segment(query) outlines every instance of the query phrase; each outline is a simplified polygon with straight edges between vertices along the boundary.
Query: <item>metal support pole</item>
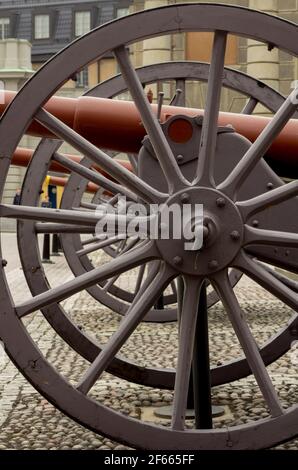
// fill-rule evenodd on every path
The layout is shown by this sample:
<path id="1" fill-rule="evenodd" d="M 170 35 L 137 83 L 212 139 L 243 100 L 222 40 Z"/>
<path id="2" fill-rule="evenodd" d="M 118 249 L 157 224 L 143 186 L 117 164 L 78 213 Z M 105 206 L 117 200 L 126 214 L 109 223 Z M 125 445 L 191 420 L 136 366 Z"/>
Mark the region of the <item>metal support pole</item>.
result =
<path id="1" fill-rule="evenodd" d="M 54 232 L 52 239 L 52 256 L 60 256 L 59 249 L 59 236 L 55 233 Z"/>
<path id="2" fill-rule="evenodd" d="M 164 309 L 164 295 L 162 294 L 159 298 L 154 306 L 155 309 L 162 310 Z"/>
<path id="3" fill-rule="evenodd" d="M 217 406 L 212 406 L 211 399 L 211 382 L 209 352 L 208 326 L 207 288 L 206 282 L 204 280 L 199 295 L 199 300 L 195 339 L 193 355 L 192 369 L 189 384 L 186 415 L 185 419 L 191 419 L 195 418 L 196 429 L 212 429 L 213 425 L 212 421 L 212 417 L 218 417 L 224 415 L 224 408 Z M 177 277 L 177 299 L 178 321 L 178 330 L 184 294 L 184 283 L 182 277 Z M 173 406 L 166 406 L 155 409 L 154 413 L 157 417 L 168 419 L 172 417 L 173 411 Z"/>
<path id="4" fill-rule="evenodd" d="M 53 263 L 50 259 L 50 234 L 46 233 L 45 232 L 43 239 L 43 246 L 42 259 L 42 263 Z"/>
<path id="5" fill-rule="evenodd" d="M 62 245 L 61 244 L 60 235 L 57 235 L 57 239 L 58 251 L 59 253 L 63 253 Z"/>
<path id="6" fill-rule="evenodd" d="M 180 317 L 182 309 L 184 293 L 184 284 L 183 279 L 180 275 L 177 279 L 177 299 L 178 321 L 178 327 L 179 329 L 179 325 Z M 187 410 L 194 410 L 194 401 L 193 382 L 193 378 L 191 373 L 190 379 L 188 395 L 187 406 Z"/>
<path id="7" fill-rule="evenodd" d="M 190 379 L 187 406 L 188 411 L 194 409 L 195 420 L 197 429 L 212 429 L 212 418 L 211 387 L 210 366 L 209 355 L 208 326 L 208 312 L 207 303 L 206 284 L 205 280 L 201 288 L 198 310 L 198 316 L 196 326 L 196 331 L 193 358 L 193 362 L 192 371 Z M 178 320 L 179 322 L 179 312 L 181 312 L 184 292 L 184 286 L 183 279 L 179 276 L 177 283 Z"/>
<path id="8" fill-rule="evenodd" d="M 210 363 L 209 352 L 208 323 L 208 315 L 206 287 L 206 281 L 204 280 L 200 293 L 198 312 L 193 358 L 192 373 L 194 406 L 195 412 L 196 429 L 212 429 L 212 414 L 211 391 Z"/>

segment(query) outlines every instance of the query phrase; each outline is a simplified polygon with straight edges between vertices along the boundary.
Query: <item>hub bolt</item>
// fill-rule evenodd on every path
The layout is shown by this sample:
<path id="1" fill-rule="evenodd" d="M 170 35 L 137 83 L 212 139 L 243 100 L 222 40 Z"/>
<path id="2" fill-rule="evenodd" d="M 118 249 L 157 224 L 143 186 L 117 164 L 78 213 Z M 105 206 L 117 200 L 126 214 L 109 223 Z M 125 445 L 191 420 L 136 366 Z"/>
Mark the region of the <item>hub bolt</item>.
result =
<path id="1" fill-rule="evenodd" d="M 215 270 L 217 269 L 219 265 L 217 261 L 218 260 L 213 260 L 209 262 L 208 266 L 210 270 Z"/>
<path id="2" fill-rule="evenodd" d="M 182 156 L 181 154 L 177 156 L 177 160 L 178 162 L 182 162 L 184 158 L 183 155 Z"/>
<path id="3" fill-rule="evenodd" d="M 232 231 L 230 235 L 232 239 L 232 240 L 237 241 L 240 239 L 240 233 L 236 230 L 234 231 Z"/>
<path id="4" fill-rule="evenodd" d="M 187 193 L 183 193 L 181 196 L 181 198 L 180 198 L 182 203 L 185 204 L 189 202 L 190 198 L 188 194 Z"/>
<path id="5" fill-rule="evenodd" d="M 274 187 L 273 183 L 269 182 L 267 185 L 267 189 L 270 190 L 272 190 Z"/>
<path id="6" fill-rule="evenodd" d="M 218 198 L 216 201 L 217 206 L 220 208 L 224 208 L 226 204 L 226 202 L 224 198 Z"/>
<path id="7" fill-rule="evenodd" d="M 258 227 L 259 225 L 259 221 L 258 220 L 254 220 L 252 223 L 253 227 Z"/>
<path id="8" fill-rule="evenodd" d="M 8 263 L 7 260 L 3 259 L 1 261 L 2 267 L 6 267 Z"/>
<path id="9" fill-rule="evenodd" d="M 183 263 L 183 259 L 179 256 L 177 256 L 173 258 L 173 261 L 174 265 L 178 266 L 182 264 Z"/>

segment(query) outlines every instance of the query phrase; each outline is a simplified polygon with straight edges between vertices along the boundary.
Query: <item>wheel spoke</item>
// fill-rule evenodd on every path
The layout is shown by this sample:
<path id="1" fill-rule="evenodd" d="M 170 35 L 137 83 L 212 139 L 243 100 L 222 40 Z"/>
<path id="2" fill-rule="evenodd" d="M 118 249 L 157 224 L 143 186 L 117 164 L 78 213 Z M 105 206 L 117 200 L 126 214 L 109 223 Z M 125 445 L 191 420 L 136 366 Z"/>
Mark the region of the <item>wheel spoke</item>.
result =
<path id="1" fill-rule="evenodd" d="M 144 264 L 140 266 L 138 273 L 135 287 L 134 294 L 135 295 L 139 292 L 143 281 L 145 270 L 147 265 L 145 264 Z"/>
<path id="2" fill-rule="evenodd" d="M 166 195 L 156 190 L 147 184 L 134 174 L 122 166 L 115 160 L 87 140 L 65 124 L 60 120 L 42 108 L 35 117 L 36 120 L 47 128 L 56 135 L 67 142 L 82 154 L 86 156 L 114 178 L 137 195 L 143 200 L 150 203 L 154 202 L 159 203 L 166 199 Z"/>
<path id="3" fill-rule="evenodd" d="M 109 290 L 114 284 L 118 279 L 120 276 L 120 274 L 117 275 L 108 280 L 105 285 L 104 285 L 102 289 L 104 292 L 108 292 Z"/>
<path id="4" fill-rule="evenodd" d="M 36 296 L 16 307 L 16 312 L 19 317 L 22 317 L 45 306 L 61 301 L 95 284 L 110 278 L 110 277 L 127 271 L 141 264 L 154 259 L 158 259 L 160 256 L 157 250 L 154 241 L 141 245 L 130 252 L 128 252 L 120 256 L 106 264 L 89 272 L 83 274 L 70 281 L 50 290 Z"/>
<path id="5" fill-rule="evenodd" d="M 166 287 L 174 275 L 173 271 L 163 263 L 161 270 L 158 263 L 157 268 L 149 274 L 149 285 L 145 282 L 140 295 L 135 303 L 133 303 L 126 315 L 121 322 L 118 330 L 114 333 L 95 360 L 89 368 L 78 385 L 77 389 L 86 395 L 103 372 L 104 372 L 125 342 L 131 335 L 162 292 Z"/>
<path id="6" fill-rule="evenodd" d="M 122 235 L 121 234 L 114 237 L 111 237 L 93 244 L 87 248 L 81 249 L 76 252 L 79 257 L 92 253 L 103 248 L 111 245 L 123 239 L 123 236 L 127 236 L 125 235 L 126 234 Z M 97 239 L 93 240 L 94 241 Z"/>
<path id="7" fill-rule="evenodd" d="M 289 232 L 274 231 L 272 230 L 259 229 L 245 225 L 244 240 L 244 245 L 247 246 L 254 244 L 268 245 L 272 245 L 282 247 L 291 247 L 298 248 L 298 234 Z"/>
<path id="8" fill-rule="evenodd" d="M 212 278 L 212 283 L 222 301 L 238 339 L 246 357 L 247 361 L 263 395 L 266 403 L 273 417 L 281 416 L 284 413 L 277 394 L 261 356 L 256 342 L 248 326 L 243 313 L 229 281 L 227 272 L 222 272 Z"/>
<path id="9" fill-rule="evenodd" d="M 100 200 L 103 202 L 105 202 L 105 204 L 110 204 L 108 205 L 112 206 L 118 202 L 119 200 L 119 193 L 117 193 L 117 194 L 106 201 Z"/>
<path id="10" fill-rule="evenodd" d="M 133 154 L 128 153 L 127 156 L 129 160 L 129 162 L 130 162 L 134 173 L 136 174 L 138 173 L 137 164 L 137 160 L 135 155 Z"/>
<path id="11" fill-rule="evenodd" d="M 78 211 L 81 212 L 86 212 L 90 213 L 91 212 L 95 212 L 87 208 L 78 207 L 74 207 L 73 205 L 72 210 L 78 212 Z"/>
<path id="12" fill-rule="evenodd" d="M 125 239 L 123 240 L 119 243 L 117 248 L 116 250 L 117 256 L 120 252 L 121 254 L 123 249 L 124 250 L 126 243 L 127 240 Z"/>
<path id="13" fill-rule="evenodd" d="M 106 284 L 104 285 L 103 290 L 104 292 L 108 292 L 109 290 L 114 284 L 118 279 L 120 277 L 121 273 L 119 273 L 108 280 Z M 121 255 L 125 253 L 135 247 L 138 242 L 139 242 L 139 238 L 138 237 L 130 240 L 126 247 L 122 249 L 121 254 Z M 122 241 L 126 242 L 126 239 Z"/>
<path id="14" fill-rule="evenodd" d="M 255 166 L 268 150 L 277 136 L 278 136 L 297 109 L 296 98 L 298 91 L 297 87 L 285 101 L 273 118 L 251 146 L 244 156 L 239 162 L 226 179 L 218 188 L 234 199 L 235 199 L 238 190 Z"/>
<path id="15" fill-rule="evenodd" d="M 157 117 L 153 114 L 152 109 L 144 92 L 142 85 L 134 68 L 131 63 L 126 47 L 122 46 L 113 50 L 123 77 L 139 112 L 143 123 L 166 179 L 168 184 L 169 192 L 172 193 L 186 186 L 190 185 L 182 174 L 167 140 L 158 121 Z"/>
<path id="16" fill-rule="evenodd" d="M 92 210 L 96 210 L 98 206 L 97 204 L 85 202 L 82 201 L 80 204 L 81 207 L 84 208 Z"/>
<path id="17" fill-rule="evenodd" d="M 250 97 L 250 98 L 246 104 L 241 112 L 241 114 L 250 115 L 252 114 L 258 104 L 258 100 L 256 98 L 252 97 Z"/>
<path id="18" fill-rule="evenodd" d="M 266 290 L 279 299 L 294 310 L 298 311 L 298 294 L 293 291 L 279 280 L 273 276 L 257 262 L 252 259 L 248 256 L 242 251 L 238 256 L 234 262 L 235 267 L 236 267 L 256 282 Z"/>
<path id="19" fill-rule="evenodd" d="M 260 262 L 261 261 L 256 261 L 257 263 L 261 265 L 263 269 L 267 271 L 274 277 L 279 280 L 285 285 L 298 294 L 298 282 L 293 280 L 285 275 L 271 268 L 267 265 Z"/>
<path id="20" fill-rule="evenodd" d="M 216 31 L 214 37 L 213 50 L 209 73 L 207 97 L 202 128 L 197 176 L 197 184 L 201 186 L 211 186 L 215 187 L 214 176 L 214 161 L 217 138 L 218 120 L 219 115 L 221 91 L 223 78 L 225 55 L 227 39 L 227 33 L 222 31 Z"/>
<path id="21" fill-rule="evenodd" d="M 92 170 L 70 159 L 63 155 L 58 152 L 55 152 L 52 158 L 66 168 L 73 172 L 82 176 L 88 180 L 94 183 L 108 191 L 114 194 L 120 193 L 125 196 L 134 201 L 137 201 L 137 198 L 134 193 L 133 193 L 126 188 L 116 183 L 115 183 L 99 173 Z"/>
<path id="22" fill-rule="evenodd" d="M 175 296 L 177 296 L 177 290 L 175 281 L 172 281 L 171 284 L 172 291 Z"/>
<path id="23" fill-rule="evenodd" d="M 49 223 L 42 223 L 37 222 L 35 225 L 35 229 L 36 233 L 72 233 L 87 234 L 94 233 L 95 229 L 94 225 L 90 226 L 85 226 L 79 225 L 77 226 L 73 225 Z"/>
<path id="24" fill-rule="evenodd" d="M 298 181 L 294 181 L 274 189 L 269 192 L 260 195 L 248 200 L 244 201 L 237 202 L 237 206 L 240 211 L 242 216 L 245 221 L 250 217 L 256 213 L 265 209 L 272 206 L 277 205 L 298 195 Z"/>
<path id="25" fill-rule="evenodd" d="M 95 226 L 100 219 L 99 216 L 89 212 L 83 211 L 76 211 L 64 209 L 55 209 L 38 207 L 26 206 L 4 205 L 0 205 L 0 216 L 8 218 L 42 221 L 53 221 L 57 223 L 73 225 L 87 225 L 89 224 Z"/>
<path id="26" fill-rule="evenodd" d="M 48 222 L 52 221 L 65 224 L 66 223 L 70 225 L 81 225 L 85 226 L 89 224 L 95 227 L 99 221 L 103 220 L 108 224 L 110 223 L 114 230 L 118 230 L 118 225 L 123 230 L 132 220 L 139 221 L 141 223 L 145 221 L 147 224 L 147 228 L 149 228 L 149 217 L 144 216 L 138 217 L 122 214 L 118 214 L 104 213 L 102 216 L 93 212 L 68 210 L 66 209 L 54 209 L 38 207 L 10 205 L 0 205 L 0 217 L 29 220 L 43 221 Z"/>
<path id="27" fill-rule="evenodd" d="M 179 344 L 178 359 L 176 371 L 173 406 L 172 427 L 175 430 L 184 430 L 185 415 L 187 406 L 187 401 L 194 346 L 195 334 L 199 300 L 199 294 L 203 279 L 201 278 L 191 278 L 186 278 L 182 310 L 180 318 L 179 331 Z"/>
<path id="28" fill-rule="evenodd" d="M 92 237 L 81 241 L 82 246 L 88 245 L 94 243 L 95 243 L 101 240 L 101 241 L 105 241 L 107 239 L 107 235 L 105 234 L 101 234 L 103 235 L 95 235 Z"/>

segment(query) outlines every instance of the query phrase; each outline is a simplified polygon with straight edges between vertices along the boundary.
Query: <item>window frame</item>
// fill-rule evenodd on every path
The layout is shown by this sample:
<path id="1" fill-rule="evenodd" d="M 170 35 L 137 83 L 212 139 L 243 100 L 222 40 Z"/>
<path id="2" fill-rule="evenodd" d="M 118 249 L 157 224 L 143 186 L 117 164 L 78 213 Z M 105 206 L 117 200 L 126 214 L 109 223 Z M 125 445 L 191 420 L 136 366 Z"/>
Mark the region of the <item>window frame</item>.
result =
<path id="1" fill-rule="evenodd" d="M 4 16 L 0 16 L 0 23 L 1 25 L 1 20 L 8 20 L 8 27 L 9 31 L 8 32 L 8 36 L 3 38 L 1 34 L 0 40 L 3 40 L 8 39 L 13 36 L 12 35 L 11 33 L 12 25 L 11 17 L 10 15 L 6 15 Z M 1 26 L 5 26 L 4 24 Z"/>
<path id="2" fill-rule="evenodd" d="M 129 13 L 129 6 L 123 6 L 119 5 L 121 6 L 116 6 L 115 13 L 115 18 L 117 19 L 122 18 L 128 15 Z M 127 10 L 127 13 L 124 15 L 122 15 L 118 16 L 118 12 L 121 10 Z"/>
<path id="3" fill-rule="evenodd" d="M 92 10 L 88 8 L 84 8 L 86 9 L 82 9 L 76 10 L 74 11 L 73 20 L 73 32 L 74 38 L 77 38 L 85 34 L 91 30 L 92 28 Z M 89 30 L 82 34 L 78 35 L 76 33 L 76 28 L 77 24 L 76 23 L 77 15 L 82 14 L 84 13 L 89 13 L 90 19 L 90 26 Z"/>
<path id="4" fill-rule="evenodd" d="M 53 37 L 53 24 L 54 12 L 50 11 L 48 10 L 50 9 L 36 9 L 32 15 L 32 23 L 31 36 L 32 42 L 42 43 L 43 42 L 49 42 Z M 49 36 L 47 37 L 40 38 L 36 38 L 35 33 L 35 18 L 39 16 L 48 16 L 49 18 Z"/>
<path id="5" fill-rule="evenodd" d="M 114 19 L 124 18 L 123 17 L 125 16 L 118 17 L 117 14 L 118 10 L 125 9 L 129 10 L 128 11 L 128 14 L 130 14 L 130 7 L 132 4 L 132 2 L 127 0 L 118 0 L 114 5 Z"/>
<path id="6" fill-rule="evenodd" d="M 99 15 L 101 10 L 101 6 L 94 5 L 94 1 L 89 3 L 77 5 L 74 5 L 72 9 L 72 39 L 76 39 L 81 36 L 76 36 L 75 20 L 76 14 L 77 13 L 89 11 L 90 13 L 90 30 L 94 28 L 98 23 Z"/>
<path id="7" fill-rule="evenodd" d="M 88 66 L 86 66 L 76 74 L 76 82 L 75 87 L 77 88 L 84 89 L 88 89 L 89 83 L 89 70 Z"/>

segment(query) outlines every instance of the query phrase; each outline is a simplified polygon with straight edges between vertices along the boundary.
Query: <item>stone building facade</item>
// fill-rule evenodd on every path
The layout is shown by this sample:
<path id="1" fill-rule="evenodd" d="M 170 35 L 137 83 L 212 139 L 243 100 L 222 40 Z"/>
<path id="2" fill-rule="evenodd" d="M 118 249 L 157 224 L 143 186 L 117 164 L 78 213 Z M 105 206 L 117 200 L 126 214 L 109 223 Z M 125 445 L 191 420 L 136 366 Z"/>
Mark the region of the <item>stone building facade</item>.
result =
<path id="1" fill-rule="evenodd" d="M 265 82 L 285 95 L 290 92 L 293 80 L 298 80 L 298 59 L 276 49 L 269 51 L 266 45 L 242 38 L 229 37 L 225 64 L 247 73 L 252 76 Z M 137 65 L 146 65 L 157 61 L 188 60 L 209 61 L 212 47 L 212 35 L 208 33 L 189 33 L 184 35 L 160 38 L 144 41 L 143 44 L 139 44 L 135 53 L 136 57 L 135 61 Z M 226 0 L 222 3 L 255 9 L 284 18 L 290 21 L 298 23 L 298 0 Z M 178 3 L 201 3 L 197 0 L 154 0 L 134 0 L 131 11 L 136 11 Z M 200 102 L 200 96 L 197 96 L 194 88 L 191 101 L 196 103 Z M 230 96 L 223 94 L 223 100 L 228 100 Z M 255 111 L 264 113 L 264 109 L 260 107 Z M 209 3 L 218 3 L 217 0 L 208 0 Z M 238 104 L 238 109 L 241 109 L 241 99 Z"/>
<path id="2" fill-rule="evenodd" d="M 129 13 L 129 7 L 133 0 L 14 0 L 0 0 L 0 85 L 6 89 L 17 91 L 34 72 L 57 52 L 66 46 L 77 37 L 97 26 Z M 84 91 L 110 76 L 115 74 L 116 70 L 115 62 L 113 57 L 107 55 L 103 60 L 88 67 L 67 82 L 59 92 L 60 95 L 73 97 L 81 95 Z M 4 202 L 11 203 L 17 189 L 21 184 L 25 172 L 23 168 L 11 166 L 4 194 Z M 21 142 L 22 146 L 34 148 L 37 140 L 26 135 Z M 64 151 L 71 150 L 65 144 Z M 72 148 L 72 153 L 76 152 Z"/>
<path id="3" fill-rule="evenodd" d="M 118 17 L 141 10 L 178 3 L 188 3 L 181 0 L 55 0 L 0 0 L 0 78 L 7 89 L 17 90 L 32 73 L 54 54 L 78 36 L 99 25 Z M 298 80 L 298 60 L 281 51 L 274 49 L 269 52 L 267 46 L 252 40 L 230 36 L 228 42 L 227 52 L 225 61 L 227 65 L 247 73 L 267 83 L 284 94 L 289 94 L 293 80 Z M 149 39 L 138 43 L 131 48 L 132 60 L 136 66 L 148 65 L 152 63 L 177 60 L 209 61 L 212 47 L 212 33 L 188 33 Z M 78 96 L 88 88 L 118 72 L 114 56 L 108 55 L 99 62 L 91 65 L 67 83 L 59 92 L 65 96 Z M 298 0 L 227 0 L 223 3 L 258 9 L 298 23 Z M 222 108 L 238 113 L 243 107 L 244 99 L 235 92 L 225 91 L 222 95 Z M 188 83 L 188 105 L 200 107 L 204 105 L 206 86 Z M 6 202 L 11 202 L 16 188 L 20 186 L 23 174 L 22 169 L 12 167 L 4 197 Z M 170 100 L 174 92 L 172 84 L 164 84 L 165 100 Z M 22 145 L 33 146 L 35 141 L 26 137 Z M 256 112 L 261 113 L 266 111 L 261 107 L 257 107 Z M 156 99 L 157 89 L 152 88 Z"/>

